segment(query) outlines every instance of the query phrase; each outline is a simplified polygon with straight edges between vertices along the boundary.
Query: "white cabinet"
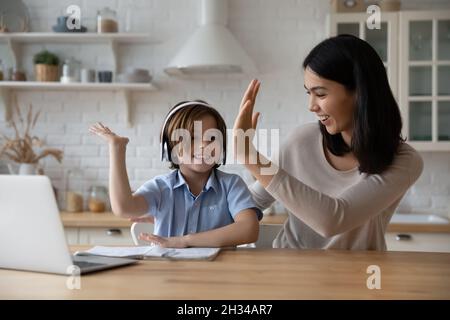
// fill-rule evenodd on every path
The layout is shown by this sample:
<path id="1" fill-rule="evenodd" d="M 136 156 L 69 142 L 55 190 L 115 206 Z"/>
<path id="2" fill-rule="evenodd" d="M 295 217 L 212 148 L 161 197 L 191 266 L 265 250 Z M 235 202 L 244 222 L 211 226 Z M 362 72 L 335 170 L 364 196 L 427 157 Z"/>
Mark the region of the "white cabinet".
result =
<path id="1" fill-rule="evenodd" d="M 67 242 L 70 245 L 76 245 L 80 243 L 78 241 L 79 237 L 79 228 L 75 228 L 69 227 L 71 228 L 64 228 L 65 233 Z"/>
<path id="2" fill-rule="evenodd" d="M 411 251 L 434 252 L 450 252 L 450 233 L 421 233 L 417 232 L 405 233 L 401 233 L 387 232 L 385 236 L 388 251 Z"/>
<path id="3" fill-rule="evenodd" d="M 401 109 L 403 121 L 403 136 L 407 138 L 409 143 L 420 151 L 450 151 L 450 11 L 415 11 L 381 12 L 381 30 L 369 30 L 366 26 L 366 22 L 369 15 L 365 13 L 338 13 L 330 15 L 330 35 L 345 34 L 352 34 L 366 40 L 372 45 L 379 54 L 386 67 L 391 87 Z"/>
<path id="4" fill-rule="evenodd" d="M 108 228 L 86 227 L 74 228 L 76 227 L 66 227 L 65 230 L 66 238 L 69 245 L 133 245 L 133 242 L 130 231 L 130 228 Z"/>
<path id="5" fill-rule="evenodd" d="M 416 148 L 423 150 L 450 150 L 450 11 L 442 11 L 420 12 L 405 12 L 400 15 L 400 70 L 399 77 L 401 85 L 400 90 L 400 101 L 405 125 L 404 133 Z"/>

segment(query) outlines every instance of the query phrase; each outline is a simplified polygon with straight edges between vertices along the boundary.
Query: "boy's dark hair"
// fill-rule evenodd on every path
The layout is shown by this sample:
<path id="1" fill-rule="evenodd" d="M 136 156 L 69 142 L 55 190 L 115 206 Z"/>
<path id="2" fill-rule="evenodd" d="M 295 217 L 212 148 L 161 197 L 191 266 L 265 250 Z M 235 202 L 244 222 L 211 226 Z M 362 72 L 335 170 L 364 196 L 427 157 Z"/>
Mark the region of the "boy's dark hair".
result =
<path id="1" fill-rule="evenodd" d="M 365 41 L 351 35 L 340 35 L 325 40 L 320 43 L 308 54 L 303 63 L 303 69 L 309 68 L 321 77 L 340 83 L 348 90 L 356 93 L 356 104 L 353 119 L 353 130 L 351 147 L 345 143 L 340 133 L 333 135 L 328 133 L 325 126 L 319 121 L 320 128 L 326 148 L 334 155 L 340 156 L 352 151 L 359 162 L 359 171 L 368 174 L 378 174 L 383 172 L 392 162 L 400 144 L 403 140 L 401 135 L 402 123 L 400 111 L 390 88 L 385 68 L 382 61 L 375 50 Z"/>
<path id="2" fill-rule="evenodd" d="M 193 102 L 200 102 L 201 104 L 195 104 L 184 107 L 177 111 L 168 119 L 161 137 L 161 143 L 164 138 L 168 145 L 167 151 L 170 162 L 170 169 L 179 169 L 179 165 L 173 162 L 171 158 L 171 154 L 173 147 L 179 142 L 175 141 L 171 141 L 172 132 L 177 129 L 187 129 L 192 135 L 194 131 L 194 122 L 206 115 L 210 115 L 216 120 L 217 128 L 220 132 L 222 136 L 222 150 L 223 162 L 225 162 L 226 154 L 226 147 L 227 143 L 226 136 L 226 125 L 224 120 L 218 111 L 211 106 L 202 105 L 208 103 L 202 100 L 193 100 Z M 189 102 L 190 101 L 181 101 L 171 108 L 171 111 L 182 104 Z M 221 164 L 217 162 L 213 168 L 218 168 Z"/>

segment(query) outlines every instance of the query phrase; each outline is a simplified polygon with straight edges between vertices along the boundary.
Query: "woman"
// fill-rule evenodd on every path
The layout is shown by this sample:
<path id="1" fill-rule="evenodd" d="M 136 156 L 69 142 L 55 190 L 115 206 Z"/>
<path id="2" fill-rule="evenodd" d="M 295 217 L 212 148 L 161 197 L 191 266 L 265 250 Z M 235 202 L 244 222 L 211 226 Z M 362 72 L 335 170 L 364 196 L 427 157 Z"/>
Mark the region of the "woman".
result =
<path id="1" fill-rule="evenodd" d="M 316 46 L 304 60 L 304 86 L 309 97 L 309 110 L 318 116 L 318 123 L 307 124 L 294 130 L 281 149 L 277 173 L 267 175 L 261 174 L 261 168 L 275 165 L 259 154 L 259 163 L 249 164 L 249 155 L 255 147 L 251 144 L 246 148 L 236 148 L 238 161 L 242 162 L 257 180 L 250 188 L 257 205 L 262 209 L 267 208 L 277 199 L 288 209 L 288 218 L 282 229 L 273 242 L 274 247 L 365 250 L 386 250 L 384 235 L 390 219 L 403 196 L 421 174 L 424 165 L 420 155 L 401 138 L 402 123 L 398 106 L 390 89 L 384 65 L 373 48 L 368 43 L 354 36 L 342 35 L 325 40 Z M 255 129 L 259 113 L 252 113 L 260 83 L 253 79 L 244 95 L 234 127 L 235 135 L 240 130 Z"/>

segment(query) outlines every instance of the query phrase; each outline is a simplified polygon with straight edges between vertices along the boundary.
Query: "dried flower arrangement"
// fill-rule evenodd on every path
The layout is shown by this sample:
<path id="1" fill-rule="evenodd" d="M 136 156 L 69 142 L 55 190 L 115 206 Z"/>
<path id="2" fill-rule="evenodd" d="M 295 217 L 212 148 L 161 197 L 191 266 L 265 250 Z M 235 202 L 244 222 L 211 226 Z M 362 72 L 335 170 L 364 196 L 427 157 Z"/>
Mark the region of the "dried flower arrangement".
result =
<path id="1" fill-rule="evenodd" d="M 60 164 L 62 160 L 63 154 L 61 150 L 53 148 L 42 148 L 45 144 L 36 136 L 32 136 L 30 131 L 34 128 L 40 114 L 40 110 L 33 115 L 32 107 L 31 103 L 27 115 L 25 122 L 19 107 L 15 104 L 9 124 L 13 127 L 15 134 L 15 138 L 10 138 L 0 132 L 0 139 L 5 141 L 3 145 L 0 149 L 0 157 L 4 156 L 10 160 L 19 163 L 37 164 L 42 159 L 48 156 L 55 158 Z M 37 152 L 35 151 L 35 147 L 41 149 Z"/>

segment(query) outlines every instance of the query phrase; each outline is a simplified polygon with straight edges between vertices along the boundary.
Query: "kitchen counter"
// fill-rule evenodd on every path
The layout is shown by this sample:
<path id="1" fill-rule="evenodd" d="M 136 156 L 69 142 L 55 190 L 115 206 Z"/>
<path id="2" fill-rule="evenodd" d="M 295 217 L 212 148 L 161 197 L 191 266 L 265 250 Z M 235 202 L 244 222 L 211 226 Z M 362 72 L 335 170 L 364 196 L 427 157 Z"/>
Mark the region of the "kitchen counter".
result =
<path id="1" fill-rule="evenodd" d="M 88 212 L 78 213 L 61 212 L 61 216 L 64 227 L 94 227 L 117 228 L 123 228 L 130 227 L 132 223 L 128 220 L 114 216 L 111 212 L 103 213 L 92 213 Z M 390 223 L 387 232 L 413 232 L 436 233 L 450 233 L 450 224 L 431 224 L 423 223 L 425 224 L 397 223 Z M 260 223 L 264 224 L 283 224 L 287 217 L 287 214 L 276 214 L 274 215 L 265 215 Z"/>
<path id="2" fill-rule="evenodd" d="M 63 276 L 22 271 L 0 270 L 0 299 L 253 299 L 257 300 L 266 299 L 450 299 L 450 253 L 386 252 L 362 251 L 336 251 L 281 249 L 238 249 L 234 250 L 223 250 L 214 261 L 161 261 L 151 260 L 141 261 L 134 265 L 81 276 L 81 290 L 70 290 L 66 288 L 67 277 Z M 368 289 L 366 284 L 369 276 L 366 269 L 372 265 L 380 266 L 381 273 L 381 289 Z M 84 250 L 88 248 L 84 246 L 71 247 L 72 250 Z"/>
<path id="3" fill-rule="evenodd" d="M 61 212 L 61 219 L 64 227 L 95 227 L 118 228 L 122 228 L 131 227 L 132 223 L 127 219 L 121 218 L 116 216 L 110 212 L 101 213 L 97 213 L 85 212 L 77 213 Z"/>
<path id="4" fill-rule="evenodd" d="M 435 233 L 450 233 L 450 223 L 442 224 L 420 223 L 394 223 L 392 222 L 388 225 L 387 232 L 412 232 Z M 262 223 L 267 224 L 283 224 L 287 218 L 287 214 L 276 214 L 272 215 L 267 215 L 263 217 Z"/>

